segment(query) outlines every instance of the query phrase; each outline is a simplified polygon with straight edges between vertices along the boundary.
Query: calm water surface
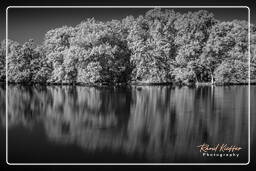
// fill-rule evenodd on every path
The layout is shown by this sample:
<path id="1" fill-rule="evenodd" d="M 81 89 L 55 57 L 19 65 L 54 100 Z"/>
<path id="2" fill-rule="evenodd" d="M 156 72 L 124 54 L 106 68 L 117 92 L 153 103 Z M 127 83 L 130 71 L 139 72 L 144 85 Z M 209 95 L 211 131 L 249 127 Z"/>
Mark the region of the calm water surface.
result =
<path id="1" fill-rule="evenodd" d="M 33 162 L 65 162 L 87 163 L 100 162 L 123 163 L 130 162 L 134 163 L 157 162 L 247 162 L 248 126 L 248 86 L 208 87 L 189 88 L 185 87 L 149 86 L 126 88 L 106 88 L 59 86 L 9 86 L 8 96 L 9 156 L 8 161 L 12 163 Z M 222 143 L 241 146 L 243 150 L 239 152 L 240 156 L 236 158 L 224 157 L 203 157 L 197 146 L 204 143 L 212 145 Z M 5 89 L 2 85 L 0 89 L 1 106 L 5 106 Z M 256 86 L 252 86 L 251 92 L 252 98 L 256 99 Z M 4 117 L 5 107 L 0 110 L 2 126 L 4 124 Z M 251 109 L 255 109 L 254 104 Z"/>

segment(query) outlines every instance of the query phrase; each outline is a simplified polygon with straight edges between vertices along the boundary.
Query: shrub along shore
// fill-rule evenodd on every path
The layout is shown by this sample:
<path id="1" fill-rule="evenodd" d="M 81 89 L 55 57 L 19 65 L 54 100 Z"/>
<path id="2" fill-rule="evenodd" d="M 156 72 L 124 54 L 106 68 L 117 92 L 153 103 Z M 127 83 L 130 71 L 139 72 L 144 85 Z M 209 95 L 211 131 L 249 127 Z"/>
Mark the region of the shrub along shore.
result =
<path id="1" fill-rule="evenodd" d="M 248 84 L 248 54 L 251 54 L 250 62 L 251 64 L 251 83 L 254 84 L 256 79 L 256 25 L 250 24 L 251 38 L 251 45 L 250 52 L 248 52 L 248 23 L 245 21 L 220 21 L 214 18 L 214 15 L 205 10 L 181 14 L 169 9 L 152 9 L 145 14 L 137 17 L 129 16 L 120 20 L 115 20 L 103 22 L 90 18 L 73 27 L 64 26 L 60 28 L 49 30 L 45 35 L 44 42 L 40 45 L 36 45 L 32 39 L 23 44 L 17 42 L 12 40 L 8 40 L 8 79 L 9 83 L 29 84 L 62 85 L 154 85 L 223 85 Z M 0 81 L 5 81 L 5 66 L 6 42 L 2 41 L 0 49 Z"/>

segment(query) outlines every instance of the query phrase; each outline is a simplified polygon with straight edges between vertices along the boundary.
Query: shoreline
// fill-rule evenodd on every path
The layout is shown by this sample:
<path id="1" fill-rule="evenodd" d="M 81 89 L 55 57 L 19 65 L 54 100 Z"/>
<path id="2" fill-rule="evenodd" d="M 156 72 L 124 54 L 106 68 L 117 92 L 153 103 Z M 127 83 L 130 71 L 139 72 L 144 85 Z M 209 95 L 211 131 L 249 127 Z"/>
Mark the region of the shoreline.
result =
<path id="1" fill-rule="evenodd" d="M 210 82 L 200 82 L 193 84 L 189 85 L 185 85 L 172 83 L 154 83 L 136 82 L 131 83 L 109 84 L 98 84 L 80 83 L 40 83 L 38 82 L 22 83 L 8 82 L 8 86 L 11 85 L 31 86 L 72 86 L 91 87 L 97 87 L 101 88 L 108 87 L 118 87 L 143 86 L 162 86 L 181 87 L 198 87 L 213 86 L 217 86 L 219 87 L 224 86 L 228 86 L 249 85 L 249 83 L 225 83 L 219 84 L 221 83 L 213 84 Z M 250 85 L 256 85 L 256 81 L 252 81 L 254 82 L 250 82 Z M 5 82 L 0 82 L 1 85 L 5 85 L 7 83 Z"/>

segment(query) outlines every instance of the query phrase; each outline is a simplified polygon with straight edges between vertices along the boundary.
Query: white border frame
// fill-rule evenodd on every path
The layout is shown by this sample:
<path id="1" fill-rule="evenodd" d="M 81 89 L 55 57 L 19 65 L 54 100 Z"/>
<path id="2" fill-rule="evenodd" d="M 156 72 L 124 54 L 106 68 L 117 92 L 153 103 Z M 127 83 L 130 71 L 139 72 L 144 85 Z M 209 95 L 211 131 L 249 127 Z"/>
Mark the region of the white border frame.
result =
<path id="1" fill-rule="evenodd" d="M 250 55 L 250 8 L 247 6 L 8 6 L 6 9 L 6 163 L 9 165 L 249 165 L 250 161 L 250 127 Z M 207 8 L 205 9 L 212 8 L 247 8 L 248 12 L 248 46 L 248 79 L 249 77 L 248 86 L 248 162 L 246 163 L 9 163 L 8 160 L 8 62 L 7 58 L 8 52 L 8 11 L 11 8 L 189 8 L 202 9 Z"/>

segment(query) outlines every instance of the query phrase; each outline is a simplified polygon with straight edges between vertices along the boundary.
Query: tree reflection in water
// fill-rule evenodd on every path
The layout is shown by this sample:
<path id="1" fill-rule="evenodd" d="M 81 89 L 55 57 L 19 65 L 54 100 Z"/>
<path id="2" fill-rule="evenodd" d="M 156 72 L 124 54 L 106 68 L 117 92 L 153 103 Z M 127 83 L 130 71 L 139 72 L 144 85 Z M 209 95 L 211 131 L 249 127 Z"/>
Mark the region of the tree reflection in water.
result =
<path id="1" fill-rule="evenodd" d="M 33 126 L 39 122 L 43 123 L 45 131 L 49 140 L 56 143 L 67 144 L 75 144 L 86 150 L 94 151 L 106 149 L 117 153 L 121 152 L 129 156 L 137 156 L 143 158 L 150 162 L 172 162 L 176 161 L 191 162 L 199 160 L 201 156 L 196 146 L 203 143 L 212 144 L 224 143 L 238 145 L 247 149 L 247 130 L 248 126 L 247 119 L 248 95 L 246 86 L 218 87 L 213 88 L 207 87 L 190 88 L 186 87 L 179 88 L 177 87 L 173 88 L 165 86 L 149 86 L 126 88 L 102 88 L 86 87 L 56 86 L 10 86 L 8 93 L 8 106 L 9 128 L 11 129 L 17 125 L 22 125 L 33 130 Z M 3 96 L 3 88 L 0 89 L 1 96 Z"/>
<path id="2" fill-rule="evenodd" d="M 3 126 L 5 126 L 5 122 L 6 118 L 5 119 L 6 109 L 6 102 L 5 104 L 6 100 L 6 91 L 5 84 L 0 84 L 0 107 L 1 105 L 0 112 L 0 124 Z"/>

